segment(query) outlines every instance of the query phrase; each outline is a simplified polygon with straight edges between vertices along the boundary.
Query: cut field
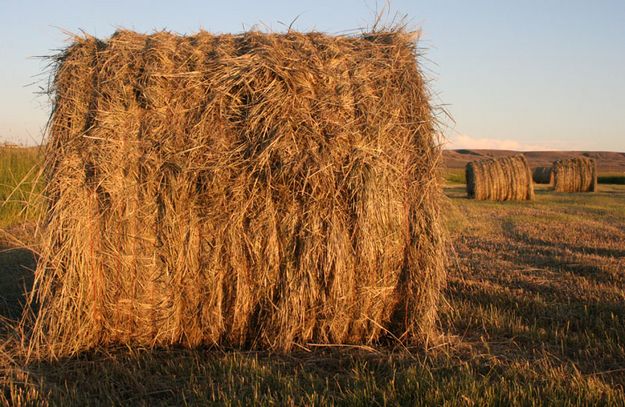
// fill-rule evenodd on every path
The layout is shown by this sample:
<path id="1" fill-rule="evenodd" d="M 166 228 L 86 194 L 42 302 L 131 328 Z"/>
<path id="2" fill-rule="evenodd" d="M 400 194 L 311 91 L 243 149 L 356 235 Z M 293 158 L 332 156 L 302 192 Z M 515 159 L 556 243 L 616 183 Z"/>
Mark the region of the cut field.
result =
<path id="1" fill-rule="evenodd" d="M 463 184 L 447 185 L 446 221 L 453 246 L 445 298 L 440 311 L 441 339 L 427 352 L 397 346 L 378 349 L 313 345 L 286 355 L 209 349 L 107 349 L 55 362 L 25 364 L 16 351 L 9 322 L 4 324 L 0 358 L 0 373 L 4 391 L 0 393 L 0 403 L 16 405 L 49 403 L 54 405 L 113 404 L 173 405 L 216 403 L 230 405 L 267 404 L 434 405 L 625 404 L 625 185 L 604 185 L 597 194 L 559 194 L 539 185 L 535 202 L 486 202 L 466 199 Z M 0 311 L 5 319 L 18 316 L 21 287 L 30 285 L 34 256 L 6 239 L 0 257 Z M 31 232 L 14 224 L 24 222 L 15 211 L 6 215 L 4 226 L 15 234 L 27 237 Z"/>

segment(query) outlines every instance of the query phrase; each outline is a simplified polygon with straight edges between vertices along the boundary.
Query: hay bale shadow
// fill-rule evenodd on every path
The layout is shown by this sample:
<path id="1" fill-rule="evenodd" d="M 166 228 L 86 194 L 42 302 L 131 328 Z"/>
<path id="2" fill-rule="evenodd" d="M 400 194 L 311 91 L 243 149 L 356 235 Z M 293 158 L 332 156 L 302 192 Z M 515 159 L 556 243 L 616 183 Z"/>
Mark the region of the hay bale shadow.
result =
<path id="1" fill-rule="evenodd" d="M 167 349 L 131 350 L 118 348 L 101 351 L 86 352 L 78 356 L 53 361 L 34 363 L 28 366 L 31 381 L 37 383 L 53 404 L 88 404 L 205 405 L 210 399 L 215 404 L 225 403 L 234 398 L 242 404 L 263 404 L 271 400 L 284 404 L 305 404 L 309 396 L 315 394 L 325 405 L 344 396 L 342 388 L 359 389 L 363 384 L 362 372 L 373 372 L 375 377 L 390 378 L 398 371 L 410 374 L 409 366 L 414 366 L 414 356 L 400 353 L 395 354 L 362 351 L 358 349 L 316 349 L 310 352 L 293 352 L 288 355 L 265 352 L 240 352 L 235 350 L 191 349 L 172 347 Z M 297 382 L 298 388 L 295 392 L 290 385 Z"/>
<path id="2" fill-rule="evenodd" d="M 35 253 L 27 248 L 21 247 L 11 247 L 5 244 L 0 244 L 0 319 L 4 319 L 17 320 L 22 313 L 24 305 L 26 301 L 26 294 L 32 290 L 34 275 L 34 269 L 36 268 L 37 260 Z"/>

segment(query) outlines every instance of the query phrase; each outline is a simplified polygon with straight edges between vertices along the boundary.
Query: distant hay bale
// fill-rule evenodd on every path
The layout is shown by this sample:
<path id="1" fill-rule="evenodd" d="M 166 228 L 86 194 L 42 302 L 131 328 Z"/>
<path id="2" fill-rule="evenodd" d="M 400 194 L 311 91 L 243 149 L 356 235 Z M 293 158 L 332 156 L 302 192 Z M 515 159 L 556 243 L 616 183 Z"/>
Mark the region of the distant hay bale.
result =
<path id="1" fill-rule="evenodd" d="M 596 164 L 595 159 L 582 157 L 573 158 L 555 161 L 553 165 L 554 179 L 554 190 L 557 192 L 597 192 L 597 177 Z"/>
<path id="2" fill-rule="evenodd" d="M 53 86 L 55 104 L 50 124 L 46 166 L 49 208 L 32 303 L 40 307 L 35 320 L 24 319 L 31 332 L 30 349 L 43 357 L 68 355 L 94 347 L 117 343 L 144 346 L 209 345 L 288 350 L 297 343 L 376 343 L 386 337 L 419 343 L 433 333 L 438 296 L 445 277 L 444 235 L 440 225 L 440 151 L 426 88 L 416 61 L 415 44 L 407 33 L 396 31 L 353 36 L 329 36 L 317 33 L 214 35 L 204 32 L 185 37 L 162 32 L 148 36 L 121 30 L 104 42 L 91 37 L 80 38 L 59 56 Z"/>
<path id="3" fill-rule="evenodd" d="M 550 166 L 548 167 L 537 167 L 532 170 L 532 176 L 534 183 L 541 184 L 553 184 L 553 174 L 552 167 Z"/>
<path id="4" fill-rule="evenodd" d="M 530 200 L 534 199 L 534 192 L 531 172 L 524 156 L 521 155 L 492 159 L 486 159 L 469 162 L 466 166 L 466 183 L 468 196 L 477 200 L 495 200 L 499 201 L 512 200 Z"/>

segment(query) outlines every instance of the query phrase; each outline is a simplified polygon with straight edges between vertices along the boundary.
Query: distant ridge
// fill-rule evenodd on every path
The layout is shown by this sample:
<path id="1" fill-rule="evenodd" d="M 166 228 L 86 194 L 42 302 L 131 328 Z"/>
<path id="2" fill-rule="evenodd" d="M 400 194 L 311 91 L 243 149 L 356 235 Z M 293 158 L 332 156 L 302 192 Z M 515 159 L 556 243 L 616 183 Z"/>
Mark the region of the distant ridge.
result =
<path id="1" fill-rule="evenodd" d="M 479 159 L 493 157 L 500 157 L 515 154 L 524 154 L 531 168 L 542 166 L 547 166 L 557 159 L 577 157 L 582 156 L 596 159 L 599 171 L 604 172 L 625 172 L 625 153 L 619 152 L 599 152 L 577 151 L 524 151 L 502 150 L 476 149 L 458 149 L 454 150 L 445 150 L 443 154 L 446 168 L 464 168 L 467 162 Z"/>

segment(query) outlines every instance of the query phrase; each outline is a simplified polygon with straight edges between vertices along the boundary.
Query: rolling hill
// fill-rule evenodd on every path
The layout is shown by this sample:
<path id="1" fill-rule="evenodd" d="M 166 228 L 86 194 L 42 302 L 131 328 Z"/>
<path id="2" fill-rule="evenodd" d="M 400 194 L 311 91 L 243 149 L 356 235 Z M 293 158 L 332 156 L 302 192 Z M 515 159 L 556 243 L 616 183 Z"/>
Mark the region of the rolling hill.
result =
<path id="1" fill-rule="evenodd" d="M 588 157 L 596 159 L 599 171 L 602 172 L 621 172 L 625 173 L 625 153 L 619 152 L 595 152 L 573 151 L 529 151 L 523 152 L 507 150 L 464 149 L 458 149 L 456 150 L 445 150 L 443 156 L 447 168 L 464 168 L 467 162 L 485 158 L 493 158 L 522 153 L 527 159 L 530 167 L 548 166 L 554 161 L 558 159 L 582 156 Z"/>

